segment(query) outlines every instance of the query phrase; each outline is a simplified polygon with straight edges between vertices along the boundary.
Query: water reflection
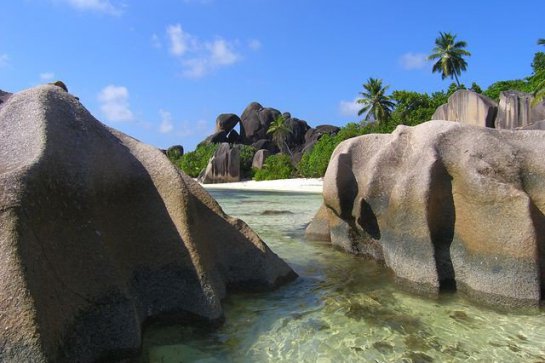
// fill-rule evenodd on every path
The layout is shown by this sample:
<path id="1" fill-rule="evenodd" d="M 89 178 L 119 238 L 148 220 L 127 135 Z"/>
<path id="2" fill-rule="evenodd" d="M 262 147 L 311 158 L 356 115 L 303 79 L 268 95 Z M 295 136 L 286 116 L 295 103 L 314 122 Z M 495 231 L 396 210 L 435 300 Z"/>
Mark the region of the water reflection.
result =
<path id="1" fill-rule="evenodd" d="M 321 195 L 306 194 L 263 192 L 216 191 L 212 193 L 228 214 L 239 216 L 258 232 L 271 248 L 291 265 L 301 277 L 294 282 L 271 293 L 229 295 L 224 303 L 227 322 L 215 332 L 201 327 L 176 326 L 151 329 L 145 333 L 144 358 L 150 362 L 416 362 L 545 362 L 545 313 L 529 315 L 501 313 L 473 305 L 455 294 L 444 294 L 437 300 L 427 299 L 405 293 L 394 284 L 391 273 L 378 264 L 337 251 L 328 244 L 303 240 L 304 229 L 321 203 Z"/>

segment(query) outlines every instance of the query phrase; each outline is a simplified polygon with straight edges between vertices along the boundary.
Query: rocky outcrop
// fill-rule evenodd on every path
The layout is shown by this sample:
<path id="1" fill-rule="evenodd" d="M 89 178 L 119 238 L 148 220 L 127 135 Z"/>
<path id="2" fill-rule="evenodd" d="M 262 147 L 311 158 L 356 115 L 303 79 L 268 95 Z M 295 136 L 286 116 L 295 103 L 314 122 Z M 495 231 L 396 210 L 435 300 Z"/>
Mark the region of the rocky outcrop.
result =
<path id="1" fill-rule="evenodd" d="M 0 90 L 0 108 L 2 107 L 5 102 L 7 102 L 7 101 L 12 94 L 4 91 Z"/>
<path id="2" fill-rule="evenodd" d="M 241 140 L 243 144 L 249 145 L 261 139 L 270 139 L 270 135 L 267 134 L 267 130 L 272 122 L 281 115 L 280 111 L 272 108 L 265 108 L 260 104 L 256 102 L 253 102 L 245 108 L 241 116 L 240 130 Z"/>
<path id="3" fill-rule="evenodd" d="M 272 154 L 267 150 L 263 149 L 262 149 L 256 152 L 253 158 L 252 165 L 252 169 L 262 169 L 266 158 Z"/>
<path id="4" fill-rule="evenodd" d="M 324 207 L 308 228 L 309 237 L 326 239 L 352 253 L 370 256 L 385 263 L 403 284 L 424 293 L 438 293 L 442 288 L 454 286 L 476 300 L 495 305 L 539 305 L 545 285 L 545 184 L 545 133 L 538 131 L 503 131 L 443 121 L 432 121 L 413 127 L 400 126 L 391 134 L 362 136 L 345 141 L 336 148 L 324 178 Z"/>
<path id="5" fill-rule="evenodd" d="M 206 168 L 198 178 L 199 182 L 207 184 L 214 183 L 220 183 L 240 181 L 240 149 L 238 146 L 232 147 L 227 143 L 222 143 L 218 148 L 210 160 Z"/>
<path id="6" fill-rule="evenodd" d="M 458 90 L 449 97 L 447 104 L 440 106 L 432 116 L 432 120 L 442 120 L 462 122 L 466 124 L 484 127 L 494 127 L 494 122 L 497 114 L 498 106 L 494 101 L 485 96 L 469 90 Z"/>
<path id="7" fill-rule="evenodd" d="M 502 129 L 513 129 L 528 126 L 538 121 L 545 119 L 545 102 L 532 107 L 532 102 L 534 98 L 532 94 L 516 91 L 505 91 L 500 93 L 500 98 L 497 118 L 495 121 L 495 127 Z"/>
<path id="8" fill-rule="evenodd" d="M 538 121 L 526 126 L 524 126 L 518 129 L 525 130 L 545 130 L 545 118 L 544 120 Z"/>
<path id="9" fill-rule="evenodd" d="M 183 156 L 184 154 L 184 149 L 182 145 L 173 145 L 167 149 L 165 153 L 169 158 L 173 159 L 177 159 Z"/>
<path id="10" fill-rule="evenodd" d="M 217 132 L 224 131 L 228 133 L 240 122 L 240 118 L 235 114 L 230 113 L 228 114 L 221 114 L 217 117 L 216 122 L 216 127 L 215 131 Z"/>
<path id="11" fill-rule="evenodd" d="M 272 288 L 295 275 L 291 269 L 271 251 L 245 223 L 224 214 L 218 204 L 194 181 L 182 173 L 159 151 L 100 123 L 72 96 L 55 86 L 41 86 L 12 96 L 0 109 L 0 347 L 0 362 L 89 362 L 118 360 L 137 351 L 141 344 L 141 326 L 149 320 L 185 321 L 196 318 L 212 321 L 222 320 L 221 300 L 229 288 L 256 290 Z"/>

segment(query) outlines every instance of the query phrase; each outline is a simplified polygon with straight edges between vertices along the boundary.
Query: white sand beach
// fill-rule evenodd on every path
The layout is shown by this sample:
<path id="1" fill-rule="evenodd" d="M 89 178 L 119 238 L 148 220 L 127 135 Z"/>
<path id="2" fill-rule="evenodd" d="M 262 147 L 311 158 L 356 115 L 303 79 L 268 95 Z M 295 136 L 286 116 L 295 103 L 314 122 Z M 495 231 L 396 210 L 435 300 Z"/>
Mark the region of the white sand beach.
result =
<path id="1" fill-rule="evenodd" d="M 322 193 L 323 183 L 323 179 L 313 178 L 297 178 L 295 179 L 286 179 L 262 181 L 257 181 L 253 180 L 229 183 L 211 184 L 201 184 L 205 189 L 216 190 L 224 190 L 226 189 L 233 190 L 270 191 L 283 191 L 294 192 L 317 193 Z"/>

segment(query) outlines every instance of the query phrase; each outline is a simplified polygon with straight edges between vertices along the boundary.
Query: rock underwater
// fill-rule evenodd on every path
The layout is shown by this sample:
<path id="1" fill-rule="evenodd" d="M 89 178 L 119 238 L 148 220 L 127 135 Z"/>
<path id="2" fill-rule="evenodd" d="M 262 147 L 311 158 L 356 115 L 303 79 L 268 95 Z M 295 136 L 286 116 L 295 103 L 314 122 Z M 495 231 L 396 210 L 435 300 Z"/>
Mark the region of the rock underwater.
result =
<path id="1" fill-rule="evenodd" d="M 220 302 L 229 288 L 248 290 L 270 289 L 297 276 L 243 221 L 225 215 L 218 204 L 198 184 L 175 168 L 161 151 L 110 128 L 97 121 L 74 97 L 55 86 L 45 85 L 14 94 L 1 106 L 0 115 L 0 362 L 91 362 L 103 359 L 119 359 L 137 353 L 141 344 L 142 324 L 155 319 L 221 321 L 223 314 Z"/>
<path id="2" fill-rule="evenodd" d="M 543 298 L 545 282 L 545 133 L 541 131 L 497 130 L 444 121 L 432 121 L 413 127 L 400 126 L 391 134 L 367 135 L 344 141 L 335 149 L 324 179 L 324 204 L 307 229 L 307 238 L 326 240 L 354 254 L 365 255 L 384 262 L 404 285 L 425 294 L 436 294 L 443 288 L 454 287 L 476 301 L 495 306 L 538 306 Z"/>

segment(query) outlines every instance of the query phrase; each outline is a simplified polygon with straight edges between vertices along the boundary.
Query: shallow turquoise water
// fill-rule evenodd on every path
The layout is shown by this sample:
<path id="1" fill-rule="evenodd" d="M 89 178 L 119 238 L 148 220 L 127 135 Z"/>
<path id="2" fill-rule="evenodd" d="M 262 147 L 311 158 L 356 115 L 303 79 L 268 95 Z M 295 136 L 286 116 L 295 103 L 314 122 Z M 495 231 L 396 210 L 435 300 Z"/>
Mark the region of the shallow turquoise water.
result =
<path id="1" fill-rule="evenodd" d="M 227 213 L 245 220 L 266 242 L 274 251 L 288 262 L 300 276 L 298 280 L 270 293 L 232 295 L 224 302 L 226 323 L 216 331 L 208 331 L 204 328 L 177 326 L 147 329 L 144 338 L 144 358 L 153 363 L 170 362 L 545 362 L 545 312 L 541 311 L 530 314 L 498 312 L 472 304 L 455 294 L 442 295 L 438 300 L 424 298 L 403 292 L 394 283 L 389 271 L 373 262 L 352 256 L 334 249 L 328 244 L 304 240 L 304 229 L 320 205 L 322 196 L 310 194 L 262 192 L 210 191 Z"/>

